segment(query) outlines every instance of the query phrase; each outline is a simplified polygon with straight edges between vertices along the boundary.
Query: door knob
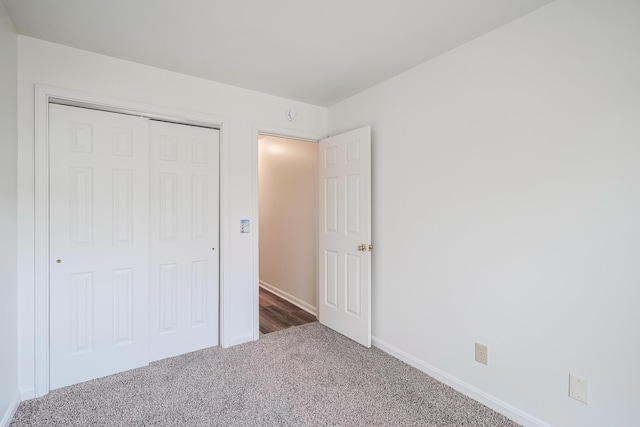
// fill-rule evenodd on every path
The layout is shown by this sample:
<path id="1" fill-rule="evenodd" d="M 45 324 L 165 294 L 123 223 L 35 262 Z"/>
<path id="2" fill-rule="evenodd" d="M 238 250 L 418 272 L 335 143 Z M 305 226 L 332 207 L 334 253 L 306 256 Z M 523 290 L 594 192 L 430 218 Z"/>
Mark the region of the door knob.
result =
<path id="1" fill-rule="evenodd" d="M 62 260 L 61 259 L 57 259 L 56 262 L 57 264 L 58 262 L 58 264 L 62 262 Z"/>
<path id="2" fill-rule="evenodd" d="M 363 252 L 367 250 L 367 246 L 364 244 L 362 244 L 358 246 L 358 251 L 363 251 Z"/>

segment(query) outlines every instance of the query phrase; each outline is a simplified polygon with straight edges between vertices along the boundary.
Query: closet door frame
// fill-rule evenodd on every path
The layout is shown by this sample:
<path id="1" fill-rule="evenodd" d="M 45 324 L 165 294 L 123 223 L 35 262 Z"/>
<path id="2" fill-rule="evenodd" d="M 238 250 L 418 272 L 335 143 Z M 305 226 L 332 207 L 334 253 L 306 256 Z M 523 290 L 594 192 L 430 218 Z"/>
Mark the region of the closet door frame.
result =
<path id="1" fill-rule="evenodd" d="M 35 194 L 34 275 L 34 357 L 35 397 L 43 396 L 50 391 L 49 376 L 49 281 L 50 256 L 49 251 L 49 104 L 53 103 L 145 117 L 151 119 L 162 120 L 182 124 L 212 128 L 220 130 L 220 194 L 220 225 L 225 224 L 225 202 L 224 189 L 226 140 L 224 129 L 224 120 L 218 116 L 133 102 L 75 91 L 42 85 L 35 85 L 35 174 L 34 178 Z M 219 311 L 219 345 L 224 344 L 224 304 L 225 282 L 224 278 L 225 236 L 224 227 L 220 226 L 219 277 L 220 288 Z"/>

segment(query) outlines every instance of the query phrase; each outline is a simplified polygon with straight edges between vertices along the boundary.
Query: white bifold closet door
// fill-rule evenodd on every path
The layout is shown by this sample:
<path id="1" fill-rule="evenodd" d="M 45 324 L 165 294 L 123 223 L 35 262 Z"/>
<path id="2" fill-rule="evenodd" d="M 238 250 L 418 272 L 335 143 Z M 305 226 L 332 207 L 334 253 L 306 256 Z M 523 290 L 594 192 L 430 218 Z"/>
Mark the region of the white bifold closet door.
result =
<path id="1" fill-rule="evenodd" d="M 219 134 L 217 130 L 152 121 L 150 125 L 150 159 L 151 178 L 150 187 L 151 263 L 150 278 L 151 290 L 150 345 L 152 361 L 193 351 L 218 344 L 219 269 Z"/>
<path id="2" fill-rule="evenodd" d="M 50 104 L 50 388 L 57 388 L 145 365 L 149 362 L 148 351 L 149 193 L 149 168 L 147 120 L 138 117 Z"/>
<path id="3" fill-rule="evenodd" d="M 50 106 L 50 389 L 57 388 L 146 365 L 151 361 L 213 346 L 218 344 L 219 198 L 219 134 L 217 130 L 159 122 L 127 115 L 59 105 Z"/>

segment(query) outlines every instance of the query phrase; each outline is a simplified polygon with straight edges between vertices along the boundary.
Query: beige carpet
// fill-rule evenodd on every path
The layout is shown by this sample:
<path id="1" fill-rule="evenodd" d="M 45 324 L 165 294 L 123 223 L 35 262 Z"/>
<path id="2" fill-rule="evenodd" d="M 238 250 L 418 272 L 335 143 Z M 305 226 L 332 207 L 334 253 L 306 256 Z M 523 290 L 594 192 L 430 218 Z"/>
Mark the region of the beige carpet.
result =
<path id="1" fill-rule="evenodd" d="M 316 323 L 262 336 L 258 341 L 226 349 L 212 348 L 153 363 L 149 366 L 53 391 L 44 397 L 21 403 L 11 426 L 302 426 L 517 426 L 513 422 L 400 361 L 375 348 L 367 349 Z"/>

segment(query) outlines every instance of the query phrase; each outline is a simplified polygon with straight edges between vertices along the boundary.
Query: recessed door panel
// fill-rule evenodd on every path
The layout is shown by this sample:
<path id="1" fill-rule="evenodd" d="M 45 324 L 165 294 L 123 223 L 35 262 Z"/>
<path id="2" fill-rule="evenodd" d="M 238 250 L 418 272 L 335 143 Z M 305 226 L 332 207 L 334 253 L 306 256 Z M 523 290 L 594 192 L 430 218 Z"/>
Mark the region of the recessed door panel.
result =
<path id="1" fill-rule="evenodd" d="M 329 176 L 323 178 L 324 210 L 323 219 L 324 217 L 323 228 L 326 233 L 331 233 L 338 234 L 338 209 L 339 205 L 338 194 L 338 178 L 334 176 Z"/>
<path id="2" fill-rule="evenodd" d="M 93 320 L 94 314 L 93 310 L 94 306 L 93 289 L 93 273 L 76 273 L 69 276 L 70 284 L 70 322 L 71 354 L 75 355 L 92 351 L 93 347 L 93 335 L 94 325 Z"/>
<path id="3" fill-rule="evenodd" d="M 361 203 L 360 198 L 360 190 L 361 186 L 359 173 L 352 175 L 347 175 L 345 178 L 345 205 L 346 213 L 345 211 L 346 233 L 349 234 L 359 236 L 360 234 L 360 207 Z"/>
<path id="4" fill-rule="evenodd" d="M 92 246 L 93 240 L 93 168 L 89 167 L 70 167 L 70 197 L 69 228 L 71 235 L 70 240 L 71 246 L 79 248 Z"/>
<path id="5" fill-rule="evenodd" d="M 133 268 L 125 268 L 113 270 L 113 322 L 114 320 L 113 329 L 114 334 L 113 339 L 114 345 L 123 345 L 133 342 L 133 313 L 135 308 L 133 299 L 134 293 L 134 281 Z"/>
<path id="6" fill-rule="evenodd" d="M 159 266 L 158 287 L 159 301 L 158 299 L 159 321 L 158 333 L 163 334 L 172 333 L 176 331 L 177 323 L 176 324 L 177 300 L 177 266 L 174 262 L 170 264 L 162 264 Z"/>
<path id="7" fill-rule="evenodd" d="M 194 261 L 191 265 L 191 327 L 206 325 L 207 321 L 207 293 L 208 289 L 207 284 L 207 273 L 208 267 L 206 259 L 201 261 Z"/>
<path id="8" fill-rule="evenodd" d="M 192 177 L 191 188 L 191 199 L 192 203 L 191 210 L 191 223 L 192 239 L 199 239 L 206 238 L 207 234 L 207 225 L 208 221 L 207 214 L 208 201 L 207 182 L 207 176 L 205 175 L 194 174 Z"/>
<path id="9" fill-rule="evenodd" d="M 159 200 L 160 208 L 159 212 L 160 228 L 160 242 L 175 242 L 177 239 L 177 213 L 178 207 L 177 203 L 178 195 L 178 178 L 176 173 L 160 173 L 159 178 Z"/>
<path id="10" fill-rule="evenodd" d="M 178 141 L 176 136 L 170 135 L 160 135 L 159 146 L 159 160 L 164 161 L 177 161 L 178 159 L 177 155 L 178 145 Z M 151 155 L 151 159 L 153 159 L 156 153 L 152 151 Z"/>
<path id="11" fill-rule="evenodd" d="M 338 161 L 339 149 L 337 146 L 328 146 L 323 149 L 324 167 L 325 169 L 329 169 L 338 165 Z"/>
<path id="12" fill-rule="evenodd" d="M 209 144 L 206 139 L 201 139 L 195 138 L 191 140 L 192 150 L 192 163 L 208 164 L 208 158 Z"/>
<path id="13" fill-rule="evenodd" d="M 324 275 L 323 279 L 324 289 L 324 301 L 327 306 L 336 309 L 338 308 L 338 252 L 327 250 L 324 255 Z"/>
<path id="14" fill-rule="evenodd" d="M 353 164 L 359 161 L 360 157 L 361 149 L 359 140 L 356 140 L 345 143 L 345 165 Z"/>
<path id="15" fill-rule="evenodd" d="M 361 309 L 361 300 L 360 296 L 361 290 L 361 256 L 349 254 L 345 255 L 345 283 L 346 305 L 346 312 L 357 317 L 360 317 Z"/>
<path id="16" fill-rule="evenodd" d="M 112 185 L 113 197 L 113 213 L 112 217 L 113 241 L 115 245 L 129 245 L 133 244 L 133 221 L 134 217 L 133 188 L 133 170 L 114 169 L 112 173 L 113 175 Z"/>
<path id="17" fill-rule="evenodd" d="M 86 153 L 93 153 L 93 124 L 89 123 L 80 123 L 68 122 L 69 134 L 69 138 L 68 140 L 71 152 Z M 59 149 L 64 149 L 61 147 L 55 147 Z"/>
<path id="18" fill-rule="evenodd" d="M 134 136 L 131 129 L 116 129 L 118 128 L 112 130 L 112 138 L 113 146 L 112 148 L 114 156 L 126 156 L 128 157 L 133 156 L 133 140 Z"/>

